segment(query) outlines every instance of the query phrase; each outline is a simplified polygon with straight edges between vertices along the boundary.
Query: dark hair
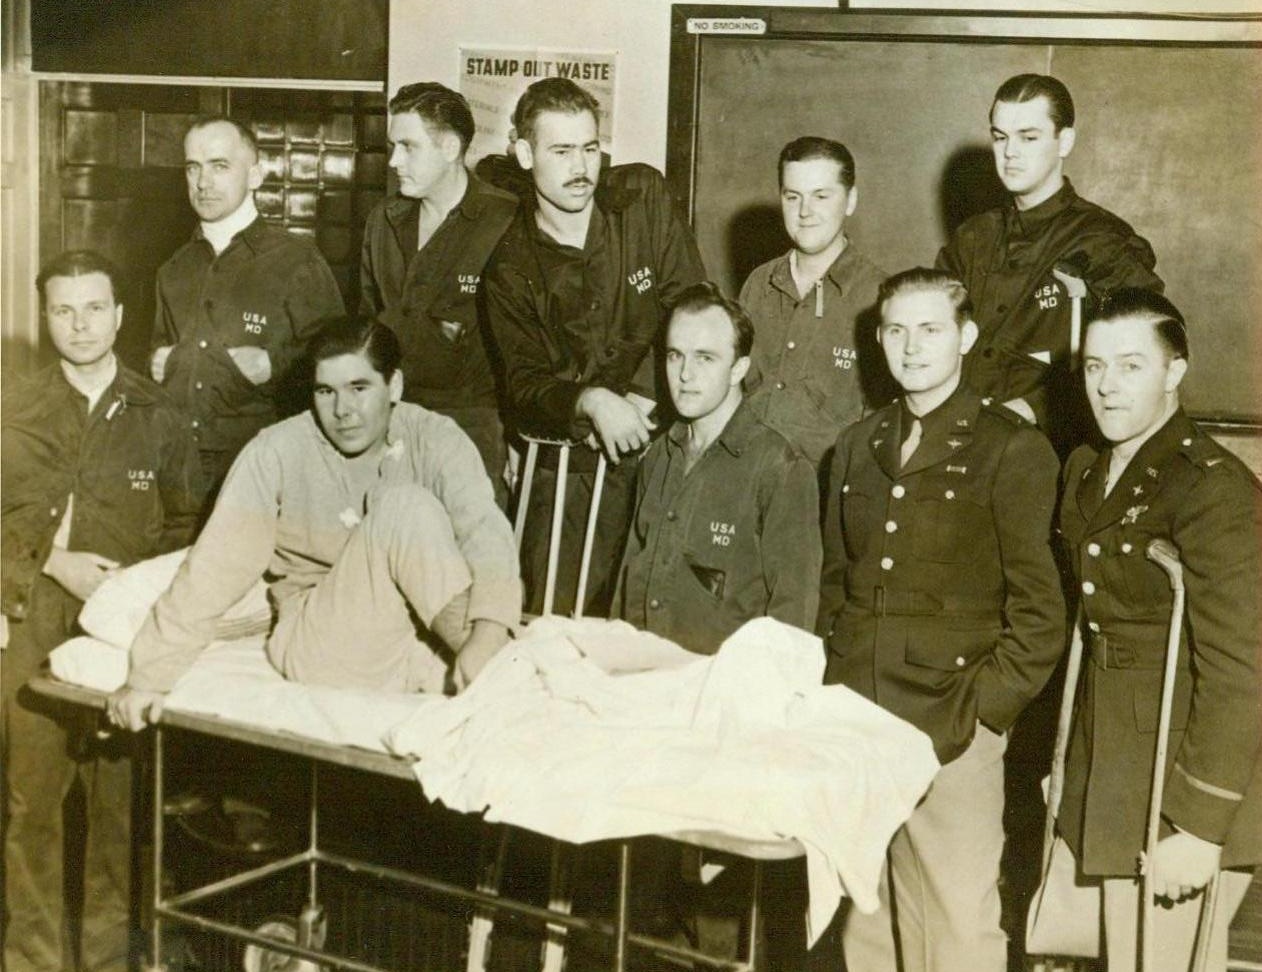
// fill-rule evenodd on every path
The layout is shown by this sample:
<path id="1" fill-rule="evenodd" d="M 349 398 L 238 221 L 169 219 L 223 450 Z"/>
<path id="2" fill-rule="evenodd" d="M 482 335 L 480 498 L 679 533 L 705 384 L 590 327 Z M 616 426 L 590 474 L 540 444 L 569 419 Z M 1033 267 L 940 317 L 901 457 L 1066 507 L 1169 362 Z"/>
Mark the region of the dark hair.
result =
<path id="1" fill-rule="evenodd" d="M 837 163 L 839 170 L 839 181 L 848 190 L 855 186 L 855 163 L 852 155 L 845 145 L 834 140 L 816 136 L 804 136 L 789 142 L 781 151 L 778 162 L 778 179 L 782 185 L 786 163 L 819 159 L 828 159 Z"/>
<path id="2" fill-rule="evenodd" d="M 117 304 L 119 295 L 118 271 L 113 263 L 97 251 L 83 249 L 65 251 L 45 264 L 40 271 L 36 279 L 36 285 L 39 293 L 41 308 L 45 303 L 47 282 L 54 277 L 74 277 L 100 273 L 105 275 L 109 281 L 112 296 Z"/>
<path id="3" fill-rule="evenodd" d="M 1089 320 L 1084 332 L 1092 325 L 1127 318 L 1136 318 L 1148 321 L 1153 324 L 1159 342 L 1171 357 L 1190 360 L 1187 326 L 1182 314 L 1167 298 L 1155 292 L 1137 287 L 1124 287 L 1107 294 Z"/>
<path id="4" fill-rule="evenodd" d="M 520 97 L 513 112 L 512 121 L 518 138 L 525 139 L 529 144 L 533 140 L 535 124 L 539 115 L 548 111 L 575 114 L 590 112 L 599 125 L 600 115 L 599 103 L 591 94 L 570 79 L 557 77 L 541 79 L 531 84 Z"/>
<path id="5" fill-rule="evenodd" d="M 708 281 L 703 281 L 686 287 L 678 296 L 671 309 L 670 321 L 680 312 L 699 313 L 713 307 L 722 309 L 728 317 L 735 334 L 734 344 L 737 358 L 748 357 L 752 349 L 754 337 L 754 327 L 748 314 L 738 302 L 726 297 L 715 283 Z"/>
<path id="6" fill-rule="evenodd" d="M 313 374 L 316 365 L 323 360 L 344 355 L 361 355 L 366 358 L 375 370 L 388 380 L 398 369 L 401 361 L 402 353 L 398 338 L 390 328 L 376 320 L 353 317 L 339 317 L 331 320 L 319 333 L 312 343 L 308 354 Z"/>
<path id="7" fill-rule="evenodd" d="M 886 302 L 896 296 L 912 292 L 938 292 L 944 294 L 950 301 L 953 307 L 955 322 L 961 326 L 967 321 L 972 319 L 973 311 L 972 301 L 963 283 L 950 274 L 940 270 L 921 267 L 916 267 L 896 274 L 883 281 L 878 290 L 877 308 L 883 313 Z"/>
<path id="8" fill-rule="evenodd" d="M 391 115 L 414 111 L 429 127 L 442 131 L 454 133 L 460 139 L 462 155 L 466 152 L 474 136 L 475 124 L 471 110 L 465 98 L 458 93 L 437 82 L 418 82 L 401 87 L 388 103 L 388 111 Z"/>
<path id="9" fill-rule="evenodd" d="M 1058 79 L 1049 75 L 1021 74 L 1008 79 L 997 90 L 992 103 L 992 115 L 994 104 L 999 102 L 1020 103 L 1028 102 L 1040 97 L 1046 97 L 1049 103 L 1049 114 L 1057 135 L 1063 128 L 1072 127 L 1075 121 L 1075 112 L 1073 100 L 1066 86 Z"/>
<path id="10" fill-rule="evenodd" d="M 185 137 L 194 131 L 208 127 L 215 124 L 227 124 L 235 130 L 257 160 L 260 154 L 257 137 L 248 126 L 237 120 L 222 114 L 205 114 L 197 117 L 191 122 L 185 133 Z"/>

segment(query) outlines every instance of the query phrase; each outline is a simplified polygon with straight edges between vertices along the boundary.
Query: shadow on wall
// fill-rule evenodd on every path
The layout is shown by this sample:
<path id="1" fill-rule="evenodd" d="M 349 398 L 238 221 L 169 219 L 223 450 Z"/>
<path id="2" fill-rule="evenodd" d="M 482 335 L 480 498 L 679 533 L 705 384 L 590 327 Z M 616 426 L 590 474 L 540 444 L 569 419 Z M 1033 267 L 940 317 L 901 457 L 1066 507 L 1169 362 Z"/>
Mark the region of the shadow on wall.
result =
<path id="1" fill-rule="evenodd" d="M 732 218 L 728 231 L 726 265 L 731 268 L 733 295 L 737 294 L 749 274 L 758 266 L 784 253 L 790 247 L 790 242 L 784 230 L 781 212 L 777 206 L 757 204 L 738 211 Z"/>
<path id="2" fill-rule="evenodd" d="M 987 147 L 973 145 L 959 148 L 947 160 L 940 186 L 939 199 L 941 224 L 948 238 L 969 217 L 1004 204 L 1009 197 L 997 175 L 992 152 Z"/>

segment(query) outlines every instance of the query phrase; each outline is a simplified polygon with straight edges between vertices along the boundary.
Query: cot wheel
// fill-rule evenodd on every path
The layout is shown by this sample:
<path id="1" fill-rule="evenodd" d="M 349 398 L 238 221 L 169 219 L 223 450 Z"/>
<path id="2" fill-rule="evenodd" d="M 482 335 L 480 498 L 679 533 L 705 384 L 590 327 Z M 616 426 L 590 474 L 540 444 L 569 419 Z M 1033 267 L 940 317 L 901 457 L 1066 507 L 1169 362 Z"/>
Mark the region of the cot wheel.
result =
<path id="1" fill-rule="evenodd" d="M 243 954 L 242 965 L 244 972 L 325 972 L 324 967 L 309 961 L 251 943 L 246 946 Z M 297 921 L 286 918 L 273 918 L 253 929 L 256 934 L 288 943 L 296 943 L 298 939 Z"/>

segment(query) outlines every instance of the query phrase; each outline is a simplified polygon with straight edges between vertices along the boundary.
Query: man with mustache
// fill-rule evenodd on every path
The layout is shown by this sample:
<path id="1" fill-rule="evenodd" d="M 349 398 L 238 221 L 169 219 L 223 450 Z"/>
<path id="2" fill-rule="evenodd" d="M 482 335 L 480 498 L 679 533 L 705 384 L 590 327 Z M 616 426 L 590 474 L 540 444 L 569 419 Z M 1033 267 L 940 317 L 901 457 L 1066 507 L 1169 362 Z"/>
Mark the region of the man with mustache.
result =
<path id="1" fill-rule="evenodd" d="M 185 171 L 190 202 L 200 221 L 193 237 L 158 270 L 151 374 L 190 416 L 190 425 L 197 440 L 207 485 L 216 489 L 238 451 L 258 431 L 285 412 L 285 388 L 291 369 L 322 320 L 344 313 L 342 299 L 334 277 L 315 243 L 266 222 L 256 210 L 253 194 L 264 178 L 254 134 L 239 122 L 221 115 L 194 120 L 184 139 Z"/>
<path id="2" fill-rule="evenodd" d="M 568 78 L 547 78 L 529 86 L 514 111 L 516 161 L 531 174 L 534 186 L 492 257 L 485 276 L 488 317 L 504 364 L 511 423 L 518 431 L 589 442 L 570 459 L 556 610 L 567 613 L 572 602 L 598 448 L 610 458 L 591 564 L 587 611 L 605 613 L 610 606 L 614 576 L 631 516 L 636 457 L 656 428 L 653 348 L 671 304 L 682 289 L 705 278 L 692 232 L 675 210 L 660 173 L 639 163 L 601 169 L 598 102 Z M 556 468 L 541 468 L 536 475 L 522 550 L 529 610 L 540 610 Z M 540 466 L 556 458 L 546 454 Z"/>
<path id="3" fill-rule="evenodd" d="M 1154 273 L 1155 259 L 1151 246 L 1122 219 L 1079 196 L 1062 169 L 1075 144 L 1075 105 L 1063 82 L 1048 75 L 1022 74 L 1005 81 L 995 94 L 990 115 L 990 130 L 997 175 L 1012 198 L 1009 203 L 966 220 L 938 255 L 936 265 L 962 281 L 972 298 L 980 335 L 965 367 L 965 379 L 978 393 L 1005 404 L 1046 430 L 1062 453 L 1083 440 L 1091 426 L 1079 383 L 1072 380 L 1069 366 L 1071 301 L 1064 282 L 1053 273 L 1059 264 L 1065 272 L 1084 281 L 1091 304 L 1116 287 L 1133 286 L 1160 291 L 1164 284 Z"/>

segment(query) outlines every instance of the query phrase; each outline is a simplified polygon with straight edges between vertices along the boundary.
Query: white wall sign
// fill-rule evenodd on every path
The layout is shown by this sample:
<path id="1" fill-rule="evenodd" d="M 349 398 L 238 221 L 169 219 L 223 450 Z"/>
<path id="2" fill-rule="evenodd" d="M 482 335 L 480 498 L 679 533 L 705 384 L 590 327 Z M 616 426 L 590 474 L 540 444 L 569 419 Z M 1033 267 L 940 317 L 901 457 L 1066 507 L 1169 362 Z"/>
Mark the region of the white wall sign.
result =
<path id="1" fill-rule="evenodd" d="M 476 124 L 475 136 L 468 153 L 469 162 L 474 162 L 489 154 L 505 152 L 508 147 L 512 113 L 518 99 L 528 85 L 543 78 L 563 77 L 572 79 L 595 97 L 601 108 L 600 133 L 602 151 L 611 151 L 617 53 L 530 48 L 496 48 L 461 45 L 459 90 L 469 102 Z"/>

